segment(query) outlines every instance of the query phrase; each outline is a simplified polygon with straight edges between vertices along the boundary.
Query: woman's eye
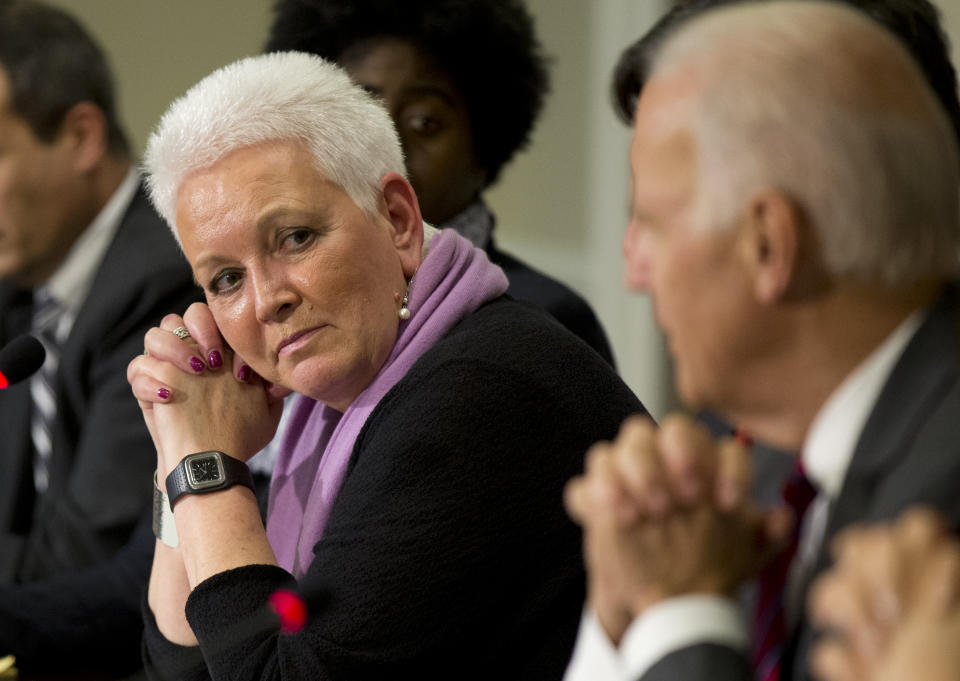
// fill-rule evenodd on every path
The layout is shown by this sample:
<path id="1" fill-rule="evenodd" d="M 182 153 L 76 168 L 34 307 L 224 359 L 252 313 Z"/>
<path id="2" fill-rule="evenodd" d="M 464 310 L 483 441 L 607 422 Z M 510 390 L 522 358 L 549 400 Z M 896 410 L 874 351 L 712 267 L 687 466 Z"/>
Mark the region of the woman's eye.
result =
<path id="1" fill-rule="evenodd" d="M 280 241 L 281 248 L 286 249 L 298 249 L 311 243 L 314 237 L 314 232 L 307 229 L 296 229 L 282 235 Z"/>
<path id="2" fill-rule="evenodd" d="M 241 273 L 234 271 L 226 271 L 217 275 L 212 281 L 208 288 L 215 294 L 225 293 L 235 288 L 239 283 L 241 279 Z"/>
<path id="3" fill-rule="evenodd" d="M 426 115 L 414 115 L 409 118 L 409 127 L 419 134 L 427 136 L 432 135 L 440 131 L 441 125 L 437 119 Z"/>

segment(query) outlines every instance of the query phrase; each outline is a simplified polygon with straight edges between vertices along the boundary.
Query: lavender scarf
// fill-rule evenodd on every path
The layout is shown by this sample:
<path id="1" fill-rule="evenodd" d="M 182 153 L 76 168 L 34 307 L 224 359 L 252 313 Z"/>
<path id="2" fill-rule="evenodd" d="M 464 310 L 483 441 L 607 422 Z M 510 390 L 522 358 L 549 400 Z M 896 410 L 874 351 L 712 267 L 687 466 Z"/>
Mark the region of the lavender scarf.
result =
<path id="1" fill-rule="evenodd" d="M 268 537 L 280 565 L 300 579 L 313 559 L 313 547 L 322 536 L 332 508 L 341 487 L 356 439 L 369 416 L 389 390 L 406 375 L 411 366 L 455 325 L 483 304 L 507 291 L 507 279 L 500 268 L 490 263 L 485 253 L 452 230 L 445 230 L 435 235 L 411 285 L 409 299 L 410 319 L 400 323 L 398 336 L 392 353 L 373 381 L 342 414 L 314 400 L 301 396 L 296 397 L 288 421 L 271 483 L 267 528 Z"/>

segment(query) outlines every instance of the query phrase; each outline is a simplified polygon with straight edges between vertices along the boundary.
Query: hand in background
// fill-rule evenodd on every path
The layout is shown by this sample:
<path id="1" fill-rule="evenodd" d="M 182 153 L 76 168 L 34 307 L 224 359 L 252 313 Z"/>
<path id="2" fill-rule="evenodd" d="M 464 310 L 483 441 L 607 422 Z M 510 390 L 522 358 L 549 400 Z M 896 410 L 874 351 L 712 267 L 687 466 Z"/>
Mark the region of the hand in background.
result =
<path id="1" fill-rule="evenodd" d="M 915 508 L 907 511 L 892 525 L 850 528 L 838 536 L 832 547 L 836 562 L 833 568 L 816 582 L 810 593 L 808 608 L 814 623 L 825 632 L 810 655 L 811 670 L 821 681 L 901 681 L 906 678 L 927 681 L 960 681 L 960 543 L 950 535 L 942 518 L 929 509 Z"/>
<path id="2" fill-rule="evenodd" d="M 668 597 L 694 593 L 729 595 L 761 566 L 771 545 L 787 534 L 790 526 L 779 512 L 768 516 L 755 509 L 750 501 L 751 465 L 748 450 L 731 438 L 715 442 L 703 426 L 686 416 L 668 416 L 659 429 L 647 418 L 635 417 L 625 421 L 614 443 L 598 443 L 587 454 L 585 474 L 568 482 L 565 499 L 568 512 L 584 529 L 584 550 L 588 573 L 588 598 L 606 632 L 617 643 L 633 618 Z"/>
<path id="3" fill-rule="evenodd" d="M 831 547 L 836 561 L 835 566 L 815 583 L 809 598 L 809 610 L 814 623 L 825 632 L 810 656 L 811 671 L 822 681 L 900 681 L 904 679 L 922 679 L 926 681 L 954 681 L 960 678 L 960 543 L 950 535 L 943 519 L 933 511 L 921 508 L 907 510 L 893 525 L 850 528 L 838 536 Z"/>

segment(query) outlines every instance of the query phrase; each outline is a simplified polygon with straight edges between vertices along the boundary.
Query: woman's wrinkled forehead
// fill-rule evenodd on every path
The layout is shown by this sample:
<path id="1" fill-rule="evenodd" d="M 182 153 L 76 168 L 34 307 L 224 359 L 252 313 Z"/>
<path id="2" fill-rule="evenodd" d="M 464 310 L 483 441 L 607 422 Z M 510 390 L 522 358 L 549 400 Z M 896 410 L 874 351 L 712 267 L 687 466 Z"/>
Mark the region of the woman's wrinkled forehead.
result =
<path id="1" fill-rule="evenodd" d="M 199 250 L 205 250 L 205 244 L 229 245 L 230 240 L 238 241 L 252 236 L 258 231 L 284 225 L 335 223 L 337 213 L 361 210 L 347 193 L 314 167 L 310 153 L 296 142 L 281 143 L 277 142 L 235 150 L 208 167 L 191 172 L 180 185 L 176 214 L 178 236 L 188 257 L 195 265 Z"/>

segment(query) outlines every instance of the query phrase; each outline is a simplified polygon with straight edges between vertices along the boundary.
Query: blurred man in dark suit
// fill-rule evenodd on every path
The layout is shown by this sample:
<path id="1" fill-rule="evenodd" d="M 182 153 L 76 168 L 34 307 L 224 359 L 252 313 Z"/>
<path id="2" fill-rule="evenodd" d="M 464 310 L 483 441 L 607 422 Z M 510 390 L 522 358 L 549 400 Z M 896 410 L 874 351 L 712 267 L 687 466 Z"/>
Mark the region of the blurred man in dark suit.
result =
<path id="1" fill-rule="evenodd" d="M 101 618 L 90 615 L 87 632 L 69 617 L 88 613 L 90 594 L 60 590 L 59 600 L 19 600 L 20 585 L 55 579 L 106 561 L 122 547 L 151 502 L 155 451 L 125 377 L 126 364 L 142 350 L 143 333 L 171 309 L 181 309 L 199 296 L 188 267 L 169 232 L 147 201 L 116 111 L 111 77 L 101 49 L 76 21 L 62 11 L 30 1 L 0 2 L 0 347 L 26 332 L 40 338 L 47 350 L 45 365 L 30 378 L 0 393 L 0 655 L 13 636 L 42 642 L 41 629 L 58 617 L 78 635 L 96 633 Z M 133 580 L 114 596 L 131 612 L 133 625 L 120 632 L 136 641 L 139 581 Z M 124 659 L 136 661 L 136 644 Z M 49 648 L 40 654 L 57 658 Z"/>

